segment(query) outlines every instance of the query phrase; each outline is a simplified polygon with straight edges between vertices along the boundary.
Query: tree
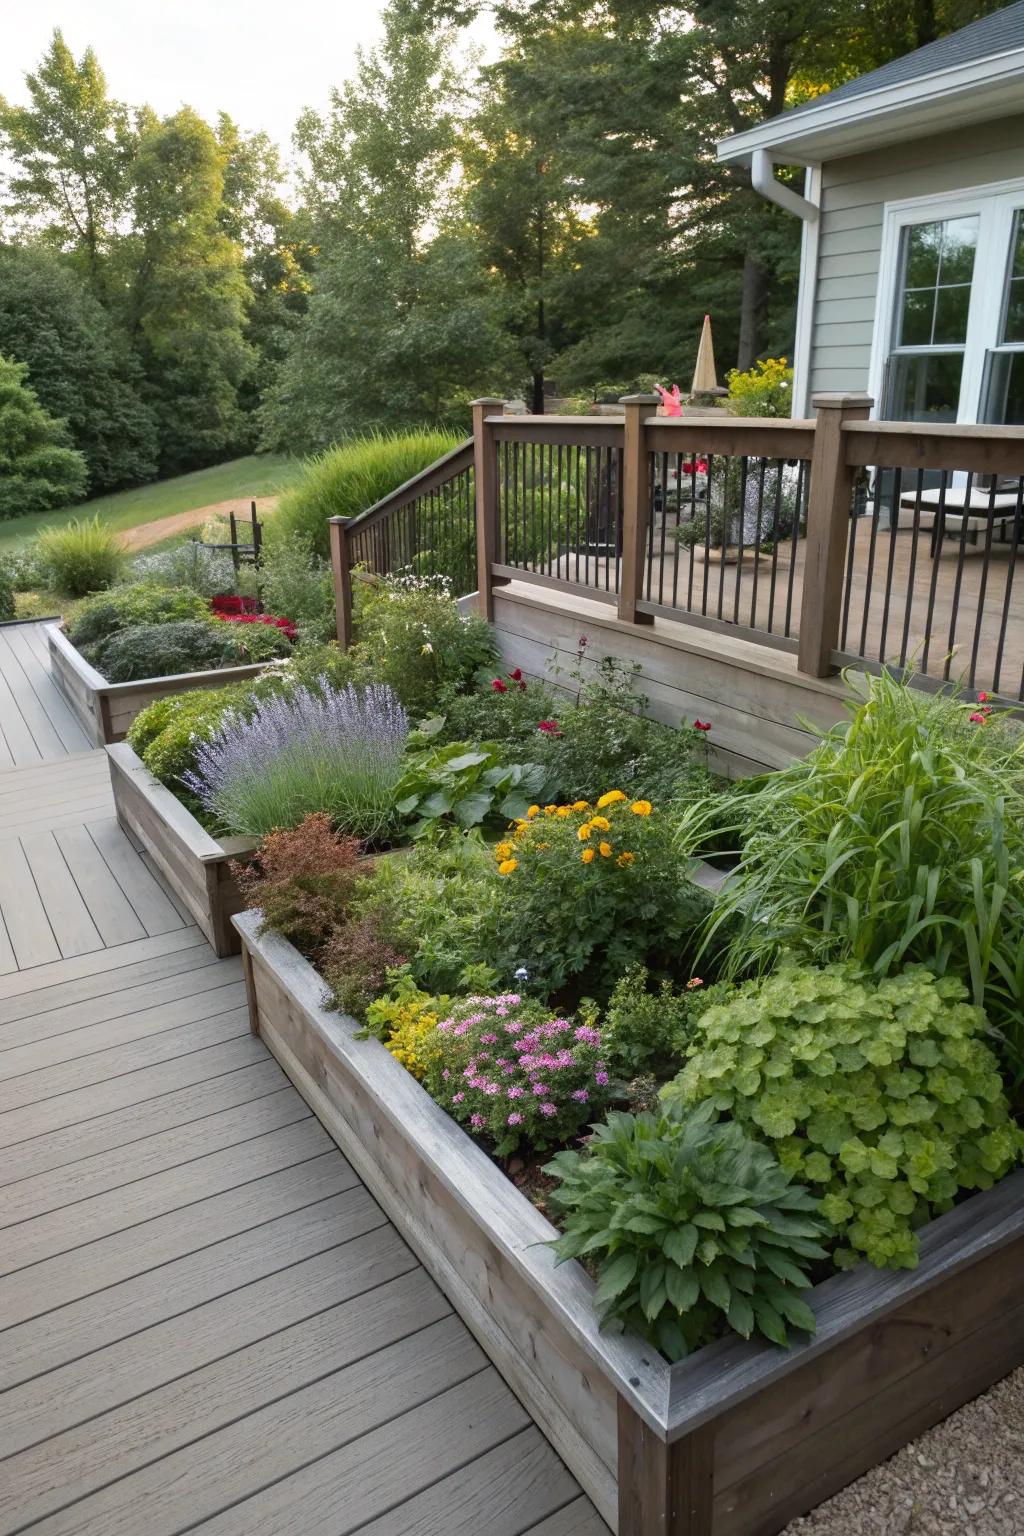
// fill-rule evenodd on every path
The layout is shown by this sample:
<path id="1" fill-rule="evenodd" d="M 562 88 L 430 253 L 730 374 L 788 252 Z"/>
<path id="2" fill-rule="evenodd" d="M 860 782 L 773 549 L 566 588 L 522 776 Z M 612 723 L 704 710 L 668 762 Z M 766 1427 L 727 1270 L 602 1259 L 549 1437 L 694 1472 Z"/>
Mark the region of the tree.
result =
<path id="1" fill-rule="evenodd" d="M 67 432 L 62 423 L 48 415 L 26 382 L 27 366 L 0 355 L 0 518 L 7 518 L 67 505 L 81 498 L 86 486 L 87 472 L 84 457 L 70 446 Z"/>
<path id="2" fill-rule="evenodd" d="M 97 294 L 103 290 L 102 264 L 127 203 L 134 142 L 126 108 L 109 98 L 104 77 L 91 48 L 77 62 L 57 29 L 38 70 L 25 76 L 31 104 L 19 108 L 0 98 L 0 146 L 14 166 L 6 179 L 7 213 L 60 250 L 76 254 Z"/>
<path id="3" fill-rule="evenodd" d="M 160 470 L 168 475 L 219 460 L 250 445 L 251 435 L 239 398 L 256 360 L 244 333 L 249 299 L 241 247 L 222 228 L 225 160 L 211 128 L 188 107 L 161 122 L 149 114 L 143 119 L 134 175 L 135 232 L 123 241 L 117 255 L 126 293 L 126 322 L 145 369 L 146 397 L 158 419 Z"/>
<path id="4" fill-rule="evenodd" d="M 85 456 L 91 491 L 105 491 L 147 480 L 156 473 L 156 430 L 151 411 L 141 399 L 142 370 L 112 318 L 92 294 L 84 279 L 46 247 L 37 245 L 0 247 L 0 353 L 17 357 L 28 366 L 28 381 L 47 412 L 66 421 L 73 445 Z"/>

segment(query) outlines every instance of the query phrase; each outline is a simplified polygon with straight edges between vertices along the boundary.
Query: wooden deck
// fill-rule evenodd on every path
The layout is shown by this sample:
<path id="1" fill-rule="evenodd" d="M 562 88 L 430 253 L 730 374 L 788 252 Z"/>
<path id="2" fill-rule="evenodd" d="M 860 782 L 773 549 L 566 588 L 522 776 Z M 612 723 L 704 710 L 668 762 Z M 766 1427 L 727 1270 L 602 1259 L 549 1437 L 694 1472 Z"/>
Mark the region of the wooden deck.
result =
<path id="1" fill-rule="evenodd" d="M 62 762 L 51 739 L 47 768 L 0 770 L 0 910 L 14 963 L 0 979 L 0 1476 L 0 1531 L 92 1536 L 167 1536 L 173 1533 L 436 1536 L 487 1529 L 488 1536 L 607 1536 L 608 1529 L 249 1026 L 238 960 L 217 960 L 113 823 L 103 791 L 104 753 L 78 754 L 71 733 Z M 0 693 L 0 732 L 13 740 L 11 689 Z M 12 656 L 35 640 L 0 630 Z M 30 689 L 39 703 L 47 693 L 37 676 Z"/>

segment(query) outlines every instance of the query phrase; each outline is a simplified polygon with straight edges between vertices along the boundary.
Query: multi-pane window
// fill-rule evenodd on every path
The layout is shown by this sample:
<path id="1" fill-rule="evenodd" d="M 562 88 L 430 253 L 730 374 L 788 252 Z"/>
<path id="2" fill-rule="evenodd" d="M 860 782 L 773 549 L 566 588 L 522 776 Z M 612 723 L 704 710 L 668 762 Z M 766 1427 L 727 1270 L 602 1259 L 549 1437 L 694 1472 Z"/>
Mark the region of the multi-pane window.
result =
<path id="1" fill-rule="evenodd" d="M 977 215 L 910 225 L 903 230 L 894 343 L 889 365 L 888 416 L 904 420 L 957 421 L 979 226 Z"/>
<path id="2" fill-rule="evenodd" d="M 1024 208 L 1015 211 L 1006 286 L 997 345 L 989 354 L 986 372 L 984 421 L 1014 425 L 1024 425 Z"/>

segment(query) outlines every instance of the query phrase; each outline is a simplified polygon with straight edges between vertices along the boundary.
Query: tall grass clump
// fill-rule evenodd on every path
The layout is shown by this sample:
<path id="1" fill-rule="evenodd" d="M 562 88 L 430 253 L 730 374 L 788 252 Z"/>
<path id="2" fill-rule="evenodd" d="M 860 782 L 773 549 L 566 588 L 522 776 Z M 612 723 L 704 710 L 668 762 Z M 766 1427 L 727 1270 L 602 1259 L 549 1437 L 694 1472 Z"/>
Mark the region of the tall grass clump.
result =
<path id="1" fill-rule="evenodd" d="M 98 514 L 90 519 L 72 519 L 67 525 L 41 530 L 36 541 L 36 556 L 40 571 L 53 589 L 70 597 L 77 597 L 109 588 L 122 573 L 126 558 L 117 535 L 101 522 Z"/>
<path id="2" fill-rule="evenodd" d="M 1016 1074 L 1024 1072 L 1024 738 L 1016 727 L 949 694 L 928 695 L 887 674 L 862 683 L 848 722 L 826 733 L 808 757 L 767 778 L 742 800 L 743 852 L 709 919 L 705 945 L 721 946 L 724 975 L 769 971 L 785 950 L 817 964 L 850 958 L 878 976 L 887 976 L 914 962 L 937 974 L 961 977 L 1004 1039 L 1008 1062 Z M 695 806 L 681 821 L 682 846 L 694 846 L 711 810 Z"/>
<path id="3" fill-rule="evenodd" d="M 462 440 L 457 433 L 425 428 L 399 432 L 375 433 L 348 441 L 308 460 L 302 478 L 284 494 L 268 526 L 265 541 L 269 555 L 282 543 L 299 538 L 311 541 L 314 553 L 325 559 L 329 556 L 328 519 L 334 516 L 354 517 L 458 446 Z"/>
<path id="4" fill-rule="evenodd" d="M 315 689 L 306 687 L 263 700 L 247 719 L 229 712 L 217 733 L 197 748 L 194 767 L 182 779 L 217 823 L 232 833 L 260 838 L 278 829 L 293 829 L 310 813 L 325 812 L 339 831 L 373 845 L 384 841 L 396 825 L 395 796 L 408 730 L 408 718 L 392 689 L 380 683 L 334 690 L 324 676 Z"/>

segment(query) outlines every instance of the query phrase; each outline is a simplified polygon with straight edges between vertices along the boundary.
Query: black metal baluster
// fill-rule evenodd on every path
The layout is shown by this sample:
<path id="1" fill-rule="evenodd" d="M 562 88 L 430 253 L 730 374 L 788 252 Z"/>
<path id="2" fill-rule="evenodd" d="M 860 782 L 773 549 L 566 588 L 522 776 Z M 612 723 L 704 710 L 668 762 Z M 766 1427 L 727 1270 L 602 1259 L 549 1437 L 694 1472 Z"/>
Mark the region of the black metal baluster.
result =
<path id="1" fill-rule="evenodd" d="M 967 484 L 961 514 L 961 524 L 956 573 L 950 611 L 950 621 L 946 653 L 943 670 L 943 680 L 949 680 L 955 646 L 959 605 L 963 574 L 969 516 L 973 486 L 974 471 L 967 473 Z"/>

